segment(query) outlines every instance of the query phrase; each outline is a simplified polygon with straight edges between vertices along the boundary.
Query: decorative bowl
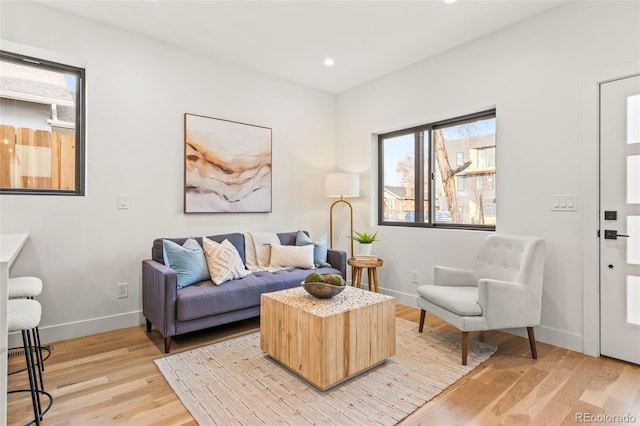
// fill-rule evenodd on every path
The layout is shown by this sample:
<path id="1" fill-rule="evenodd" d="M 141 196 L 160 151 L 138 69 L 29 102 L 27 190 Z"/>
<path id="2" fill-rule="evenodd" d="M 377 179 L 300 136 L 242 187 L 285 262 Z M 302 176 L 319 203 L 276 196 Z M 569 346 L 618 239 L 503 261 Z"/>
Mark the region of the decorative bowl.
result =
<path id="1" fill-rule="evenodd" d="M 338 286 L 321 282 L 303 282 L 302 285 L 305 290 L 310 294 L 316 298 L 325 299 L 333 297 L 342 292 L 345 288 L 345 286 Z"/>

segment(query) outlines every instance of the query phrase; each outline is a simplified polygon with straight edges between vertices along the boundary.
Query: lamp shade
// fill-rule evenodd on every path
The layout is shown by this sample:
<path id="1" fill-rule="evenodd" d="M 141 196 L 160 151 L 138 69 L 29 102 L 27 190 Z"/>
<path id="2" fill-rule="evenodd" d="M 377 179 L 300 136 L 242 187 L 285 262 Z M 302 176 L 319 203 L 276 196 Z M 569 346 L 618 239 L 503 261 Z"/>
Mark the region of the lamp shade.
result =
<path id="1" fill-rule="evenodd" d="M 352 173 L 332 173 L 325 176 L 325 195 L 328 197 L 355 197 L 359 196 L 359 178 L 358 174 Z"/>

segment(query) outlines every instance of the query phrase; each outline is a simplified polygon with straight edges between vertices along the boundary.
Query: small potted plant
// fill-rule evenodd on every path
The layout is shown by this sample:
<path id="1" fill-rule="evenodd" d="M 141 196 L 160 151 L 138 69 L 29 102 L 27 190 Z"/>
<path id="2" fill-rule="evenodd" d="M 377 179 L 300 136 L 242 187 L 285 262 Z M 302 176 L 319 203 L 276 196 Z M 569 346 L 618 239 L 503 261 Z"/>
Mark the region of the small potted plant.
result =
<path id="1" fill-rule="evenodd" d="M 371 253 L 371 247 L 373 242 L 378 241 L 377 236 L 378 231 L 372 234 L 366 232 L 362 232 L 354 231 L 354 235 L 349 236 L 347 237 L 354 240 L 359 243 L 359 255 L 369 256 Z"/>

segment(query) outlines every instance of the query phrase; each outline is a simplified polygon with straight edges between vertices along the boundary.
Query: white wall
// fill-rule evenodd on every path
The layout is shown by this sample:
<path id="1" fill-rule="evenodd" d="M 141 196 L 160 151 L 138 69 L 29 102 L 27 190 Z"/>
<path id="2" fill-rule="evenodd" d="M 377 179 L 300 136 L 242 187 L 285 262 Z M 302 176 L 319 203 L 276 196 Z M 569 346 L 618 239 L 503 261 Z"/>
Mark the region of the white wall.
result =
<path id="1" fill-rule="evenodd" d="M 471 113 L 495 106 L 497 110 L 497 232 L 539 235 L 547 241 L 547 247 L 542 323 L 537 334 L 540 340 L 579 351 L 583 350 L 583 314 L 583 284 L 593 290 L 594 276 L 583 276 L 583 270 L 592 271 L 597 211 L 597 138 L 595 120 L 597 79 L 618 77 L 616 69 L 640 72 L 640 2 L 573 2 L 341 94 L 337 97 L 338 141 L 338 164 L 345 169 L 362 173 L 362 186 L 368 191 L 356 204 L 357 229 L 377 228 L 375 218 L 376 153 L 375 134 Z M 386 264 L 379 271 L 381 286 L 402 303 L 415 304 L 415 285 L 411 284 L 411 270 L 418 270 L 420 283 L 431 282 L 434 265 L 468 266 L 486 233 L 476 231 L 465 231 L 380 227 L 380 241 L 374 250 L 384 258 Z M 552 194 L 577 194 L 578 212 L 550 212 Z"/>
<path id="2" fill-rule="evenodd" d="M 44 309 L 41 325 L 44 341 L 53 341 L 138 324 L 141 319 L 141 261 L 150 257 L 152 239 L 160 237 L 196 236 L 255 230 L 284 231 L 307 229 L 313 236 L 327 230 L 329 200 L 323 196 L 324 174 L 335 166 L 335 109 L 332 95 L 204 58 L 199 55 L 40 6 L 21 2 L 3 2 L 0 26 L 0 39 L 77 58 L 87 66 L 87 195 L 83 197 L 0 195 L 1 233 L 29 232 L 30 238 L 12 272 L 13 276 L 33 274 L 43 277 L 45 286 L 40 300 Z M 233 120 L 273 128 L 273 212 L 269 214 L 183 214 L 183 116 L 185 112 Z M 116 283 L 129 282 L 129 298 L 116 299 Z M 129 194 L 129 210 L 117 210 L 117 194 Z"/>

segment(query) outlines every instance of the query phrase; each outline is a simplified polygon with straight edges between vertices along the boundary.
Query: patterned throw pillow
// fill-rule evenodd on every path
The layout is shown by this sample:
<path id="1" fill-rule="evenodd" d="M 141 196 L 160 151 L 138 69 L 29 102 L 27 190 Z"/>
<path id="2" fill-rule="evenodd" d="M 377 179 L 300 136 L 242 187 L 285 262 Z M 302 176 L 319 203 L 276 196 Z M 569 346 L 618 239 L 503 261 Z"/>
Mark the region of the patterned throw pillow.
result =
<path id="1" fill-rule="evenodd" d="M 307 269 L 311 269 L 315 267 L 313 258 L 314 250 L 314 245 L 299 246 L 277 245 L 273 245 L 271 248 L 271 256 L 270 265 L 278 267 L 293 267 Z"/>
<path id="2" fill-rule="evenodd" d="M 204 254 L 211 278 L 214 284 L 219 285 L 230 280 L 242 278 L 248 275 L 250 272 L 246 270 L 241 258 L 236 248 L 226 238 L 221 244 L 204 237 L 203 240 Z"/>
<path id="3" fill-rule="evenodd" d="M 209 279 L 209 273 L 202 249 L 197 241 L 193 237 L 189 237 L 182 246 L 170 240 L 163 240 L 163 258 L 166 266 L 177 272 L 177 285 L 178 289 Z"/>

